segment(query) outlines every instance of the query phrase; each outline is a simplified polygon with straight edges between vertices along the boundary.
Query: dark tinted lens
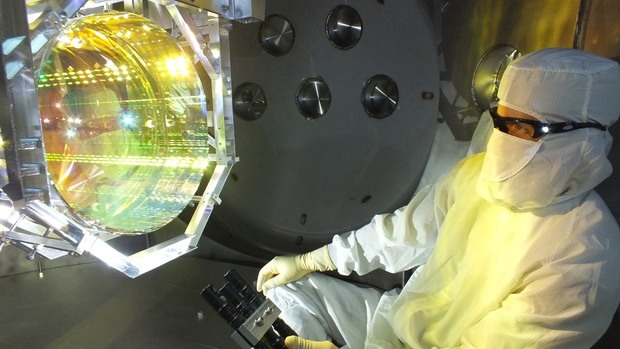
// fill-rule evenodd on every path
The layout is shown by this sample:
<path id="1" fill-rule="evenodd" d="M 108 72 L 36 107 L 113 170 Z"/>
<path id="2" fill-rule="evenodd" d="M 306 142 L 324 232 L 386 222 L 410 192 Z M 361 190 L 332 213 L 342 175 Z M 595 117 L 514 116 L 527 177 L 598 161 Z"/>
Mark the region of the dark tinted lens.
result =
<path id="1" fill-rule="evenodd" d="M 494 124 L 495 128 L 496 128 L 502 132 L 507 133 L 509 129 L 506 123 L 500 119 L 494 119 Z"/>
<path id="2" fill-rule="evenodd" d="M 491 108 L 490 111 L 494 127 L 502 132 L 507 133 L 508 131 L 508 127 L 506 124 L 505 120 L 497 114 L 496 109 L 497 108 Z"/>

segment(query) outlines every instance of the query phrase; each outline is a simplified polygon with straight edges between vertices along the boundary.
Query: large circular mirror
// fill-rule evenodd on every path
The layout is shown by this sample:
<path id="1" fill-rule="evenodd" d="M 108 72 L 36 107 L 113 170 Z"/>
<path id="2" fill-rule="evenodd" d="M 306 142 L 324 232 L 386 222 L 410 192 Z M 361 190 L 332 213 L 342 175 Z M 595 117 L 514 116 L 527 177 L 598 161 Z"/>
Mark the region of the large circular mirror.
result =
<path id="1" fill-rule="evenodd" d="M 198 187 L 208 162 L 208 129 L 204 91 L 196 70 L 182 49 L 167 32 L 145 18 L 134 14 L 118 12 L 106 12 L 83 17 L 68 23 L 51 42 L 38 74 L 38 89 L 48 172 L 54 186 L 76 214 L 85 221 L 106 230 L 122 233 L 143 233 L 158 229 L 176 217 L 190 202 Z"/>

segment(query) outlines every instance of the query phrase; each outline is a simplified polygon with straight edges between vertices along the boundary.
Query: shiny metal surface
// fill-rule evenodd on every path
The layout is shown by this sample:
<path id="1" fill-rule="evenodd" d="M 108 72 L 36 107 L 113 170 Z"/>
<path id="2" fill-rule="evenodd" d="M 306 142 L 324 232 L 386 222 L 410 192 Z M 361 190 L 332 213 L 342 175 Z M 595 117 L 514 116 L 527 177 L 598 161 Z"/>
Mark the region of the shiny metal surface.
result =
<path id="1" fill-rule="evenodd" d="M 441 41 L 439 45 L 440 54 L 443 60 L 442 89 L 440 108 L 442 116 L 457 140 L 469 142 L 480 117 L 480 112 L 473 101 L 471 86 L 476 66 L 486 51 L 498 45 L 509 45 L 515 47 L 522 55 L 544 47 L 571 47 L 574 39 L 576 21 L 579 10 L 580 0 L 521 1 L 507 0 L 494 1 L 492 5 L 486 1 L 452 1 L 445 2 L 441 12 Z"/>
<path id="2" fill-rule="evenodd" d="M 510 45 L 497 45 L 485 52 L 479 61 L 474 72 L 471 89 L 473 101 L 476 106 L 481 113 L 488 109 L 493 101 L 497 99 L 497 92 L 502 75 L 508 64 L 521 56 L 517 49 Z"/>
<path id="3" fill-rule="evenodd" d="M 130 277 L 141 275 L 195 249 L 214 205 L 220 202 L 219 194 L 235 160 L 232 109 L 230 98 L 230 70 L 227 39 L 228 26 L 216 14 L 182 8 L 170 3 L 156 9 L 168 9 L 169 17 L 155 11 L 159 20 L 176 24 L 181 33 L 174 37 L 195 53 L 195 60 L 207 73 L 211 88 L 208 106 L 199 80 L 187 55 L 163 30 L 142 17 L 127 13 L 109 12 L 107 4 L 87 8 L 95 15 L 82 17 L 86 24 L 74 20 L 65 25 L 66 16 L 75 13 L 85 1 L 66 1 L 50 4 L 44 1 L 28 2 L 28 17 L 24 10 L 22 21 L 29 20 L 30 35 L 35 41 L 21 40 L 25 52 L 37 52 L 39 104 L 25 102 L 23 106 L 42 110 L 47 115 L 30 114 L 38 119 L 37 127 L 24 126 L 22 118 L 12 119 L 10 127 L 3 126 L 4 130 L 32 130 L 59 131 L 46 139 L 48 150 L 63 152 L 53 160 L 70 160 L 54 181 L 61 184 L 75 173 L 94 179 L 96 195 L 102 193 L 95 181 L 109 170 L 129 165 L 135 168 L 113 179 L 122 182 L 132 175 L 139 177 L 134 184 L 105 193 L 134 199 L 115 207 L 99 204 L 99 198 L 89 207 L 101 210 L 105 220 L 124 211 L 155 213 L 154 217 L 170 208 L 155 207 L 149 204 L 162 199 L 157 195 L 140 198 L 140 190 L 150 185 L 144 176 L 149 167 L 192 168 L 188 151 L 179 159 L 172 156 L 172 162 L 142 161 L 145 157 L 154 156 L 141 151 L 157 149 L 156 156 L 165 157 L 188 145 L 174 142 L 174 137 L 191 138 L 190 148 L 210 152 L 199 157 L 198 179 L 184 203 L 194 202 L 187 225 L 156 244 L 149 243 L 140 250 L 122 251 L 108 242 L 122 233 L 142 233 L 154 228 L 148 218 L 142 220 L 125 217 L 122 228 L 110 226 L 76 208 L 75 197 L 65 198 L 52 186 L 52 196 L 44 215 L 21 208 L 19 195 L 14 198 L 4 194 L 18 192 L 15 179 L 3 187 L 0 199 L 8 211 L 0 221 L 1 247 L 8 244 L 19 246 L 28 252 L 28 260 L 39 255 L 52 259 L 65 255 L 89 252 Z M 42 166 L 15 157 L 9 152 L 3 172 L 15 173 L 15 162 L 31 177 L 38 173 L 46 177 L 51 173 Z M 21 153 L 43 147 L 43 140 L 30 137 L 19 143 Z M 156 187 L 168 192 L 182 193 L 189 181 L 182 181 L 176 189 L 171 181 L 163 181 Z M 110 17 L 95 24 L 87 22 L 100 12 L 104 10 Z M 74 149 L 84 149 L 104 154 L 75 154 Z M 88 174 L 78 170 L 84 165 L 96 164 Z M 72 190 L 87 184 L 85 179 L 67 187 Z M 174 59 L 165 56 L 172 45 L 176 50 Z M 4 52 L 8 52 L 19 45 L 4 45 Z M 3 41 L 12 38 L 10 33 L 1 32 Z M 198 117 L 201 128 L 189 117 Z M 183 206 L 176 209 L 171 218 L 179 214 Z M 203 35 L 208 36 L 209 44 L 205 47 Z M 67 146 L 53 148 L 64 140 Z M 120 175 L 114 169 L 106 174 Z M 180 130 L 184 125 L 189 125 L 192 129 Z M 38 93 L 28 93 L 35 100 Z M 20 115 L 9 110 L 11 117 Z M 181 131 L 176 135 L 165 131 Z M 64 218 L 50 221 L 48 217 Z M 28 218 L 12 220 L 16 216 Z M 204 173 L 208 177 L 201 182 Z"/>
<path id="4" fill-rule="evenodd" d="M 363 33 L 362 20 L 358 12 L 352 7 L 345 5 L 339 5 L 330 12 L 327 17 L 325 26 L 326 34 L 332 44 L 341 49 L 349 49 L 356 45 Z"/>
<path id="5" fill-rule="evenodd" d="M 232 1 L 228 0 L 176 0 L 175 2 L 193 7 L 210 11 L 219 14 L 223 19 L 250 22 L 260 21 L 264 19 L 265 13 L 265 0 L 236 0 Z M 156 0 L 166 3 L 173 3 L 172 1 L 164 0 Z"/>
<path id="6" fill-rule="evenodd" d="M 364 24 L 364 31 L 356 45 L 346 50 L 336 48 L 325 34 L 325 20 L 336 5 L 333 1 L 273 0 L 267 2 L 266 16 L 278 15 L 286 18 L 295 29 L 295 46 L 285 55 L 275 57 L 265 52 L 258 41 L 259 24 L 233 24 L 231 31 L 231 59 L 233 88 L 248 82 L 258 84 L 263 90 L 269 104 L 261 117 L 251 122 L 237 121 L 235 125 L 238 160 L 222 193 L 222 204 L 216 207 L 205 234 L 217 241 L 253 255 L 308 250 L 331 239 L 333 235 L 362 225 L 376 213 L 396 208 L 409 199 L 422 174 L 435 131 L 439 90 L 439 76 L 435 42 L 427 9 L 419 1 L 357 2 L 353 6 Z M 399 100 L 392 114 L 383 120 L 369 117 L 362 104 L 362 91 L 367 80 L 378 74 L 388 76 L 398 82 Z M 320 87 L 327 87 L 331 96 L 328 110 L 321 92 Z"/>
<path id="7" fill-rule="evenodd" d="M 232 251 L 212 241 L 198 248 L 200 259 L 189 263 L 182 257 L 136 279 L 129 279 L 85 256 L 67 259 L 43 260 L 42 279 L 38 275 L 41 265 L 26 259 L 23 251 L 12 244 L 0 249 L 0 272 L 3 294 L 0 304 L 0 347 L 5 348 L 199 348 L 233 349 L 236 345 L 229 337 L 229 327 L 207 309 L 197 295 L 208 278 L 221 276 L 228 267 L 207 258 L 235 260 L 244 258 L 237 251 L 248 251 L 263 256 L 291 251 L 303 252 L 330 239 L 333 234 L 355 226 L 377 212 L 390 210 L 383 203 L 394 202 L 395 192 L 408 191 L 408 184 L 394 175 L 402 172 L 414 184 L 420 171 L 415 167 L 380 166 L 376 159 L 384 155 L 391 163 L 408 165 L 403 159 L 422 157 L 428 151 L 427 134 L 431 137 L 435 126 L 446 133 L 435 137 L 440 145 L 452 145 L 435 149 L 438 159 L 431 159 L 429 167 L 464 152 L 480 114 L 471 94 L 471 85 L 477 63 L 489 49 L 497 45 L 511 45 L 523 53 L 550 46 L 571 47 L 574 42 L 580 6 L 589 2 L 588 16 L 583 16 L 579 42 L 583 49 L 611 57 L 620 57 L 620 3 L 616 0 L 432 0 L 432 11 L 440 21 L 430 45 L 422 38 L 421 49 L 432 51 L 438 44 L 441 91 L 432 91 L 441 111 L 438 121 L 433 117 L 416 120 L 426 132 L 404 132 L 402 124 L 394 123 L 394 128 L 372 129 L 365 121 L 388 122 L 395 118 L 417 118 L 424 105 L 402 106 L 411 98 L 417 98 L 422 92 L 414 85 L 415 73 L 404 86 L 400 78 L 409 74 L 378 71 L 375 59 L 386 58 L 363 44 L 371 34 L 366 6 L 375 6 L 372 11 L 389 17 L 398 31 L 416 31 L 417 25 L 401 12 L 388 14 L 383 6 L 403 6 L 410 1 L 380 1 L 356 2 L 356 8 L 364 20 L 364 35 L 353 49 L 332 54 L 323 46 L 334 48 L 325 38 L 324 27 L 326 15 L 336 4 L 332 1 L 317 0 L 312 2 L 267 0 L 271 13 L 287 14 L 298 34 L 294 48 L 274 64 L 267 64 L 257 57 L 277 58 L 264 53 L 258 42 L 256 30 L 244 30 L 234 25 L 233 43 L 237 64 L 231 87 L 252 81 L 262 85 L 269 104 L 261 118 L 252 122 L 235 119 L 237 136 L 251 141 L 239 145 L 239 161 L 227 184 L 233 187 L 222 195 L 223 203 L 233 202 L 211 220 L 205 235 L 220 235 L 217 240 L 237 250 Z M 401 98 L 400 105 L 390 117 L 380 120 L 368 118 L 360 103 L 360 93 L 366 80 L 379 72 L 397 80 Z M 335 96 L 328 116 L 313 120 L 303 120 L 294 103 L 296 89 L 305 77 L 318 75 L 325 78 Z M 610 154 L 616 172 L 597 189 L 616 217 L 620 218 L 620 125 L 610 129 L 616 141 Z M 620 338 L 620 318 L 617 314 L 611 328 L 593 349 L 616 348 Z M 399 56 L 420 49 L 414 39 L 385 51 Z M 419 140 L 404 145 L 415 151 L 390 157 L 400 147 L 392 138 L 405 136 Z M 158 232 L 150 234 L 124 237 L 150 245 Z M 366 150 L 367 156 L 361 160 L 353 148 Z M 240 51 L 237 41 L 254 41 Z M 305 20 L 317 30 L 301 30 Z M 256 269 L 250 269 L 246 275 L 249 281 L 256 275 Z M 227 86 L 227 75 L 223 74 L 220 86 Z M 228 226 L 219 233 L 215 223 Z M 383 183 L 395 182 L 394 190 Z M 426 51 L 419 60 L 425 65 Z M 270 88 L 267 79 L 280 89 Z M 193 229 L 202 230 L 196 220 Z M 186 228 L 174 226 L 175 233 Z M 69 5 L 76 1 L 57 1 Z M 381 142 L 387 150 L 376 147 Z M 385 132 L 375 137 L 376 130 Z M 218 145 L 230 142 L 217 140 Z M 217 187 L 206 191 L 219 192 Z"/>
<path id="8" fill-rule="evenodd" d="M 36 99 L 36 74 L 33 68 L 33 57 L 30 47 L 29 29 L 26 14 L 26 7 L 23 1 L 1 1 L 0 6 L 0 18 L 4 19 L 0 27 L 0 43 L 2 50 L 0 57 L 0 128 L 4 163 L 0 166 L 5 168 L 0 174 L 0 183 L 7 184 L 3 188 L 4 192 L 17 202 L 39 200 L 49 203 L 50 199 L 50 184 L 47 177 L 47 169 L 43 141 L 42 129 Z"/>
<path id="9" fill-rule="evenodd" d="M 305 117 L 315 119 L 323 116 L 328 112 L 331 102 L 331 94 L 328 86 L 321 78 L 308 78 L 301 83 L 296 94 L 296 104 L 301 114 Z"/>
<path id="10" fill-rule="evenodd" d="M 293 47 L 295 39 L 295 32 L 291 23 L 284 17 L 277 15 L 267 16 L 260 26 L 259 31 L 259 37 L 262 48 L 268 53 L 274 56 L 280 56 L 289 52 Z"/>
<path id="11" fill-rule="evenodd" d="M 267 107 L 267 103 L 264 91 L 262 89 L 259 85 L 248 82 L 240 85 L 235 90 L 233 94 L 233 110 L 235 115 L 244 120 L 249 121 L 255 120 L 261 117 Z"/>
<path id="12" fill-rule="evenodd" d="M 370 117 L 381 119 L 391 115 L 397 108 L 399 96 L 398 87 L 395 81 L 389 77 L 384 75 L 375 75 L 366 82 L 362 94 L 362 102 L 364 109 Z"/>

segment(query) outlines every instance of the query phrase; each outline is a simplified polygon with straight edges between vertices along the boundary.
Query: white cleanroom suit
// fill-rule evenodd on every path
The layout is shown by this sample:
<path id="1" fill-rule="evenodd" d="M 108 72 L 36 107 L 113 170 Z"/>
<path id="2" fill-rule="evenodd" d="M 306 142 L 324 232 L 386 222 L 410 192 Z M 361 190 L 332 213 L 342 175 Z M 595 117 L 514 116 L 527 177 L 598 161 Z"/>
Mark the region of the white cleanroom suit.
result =
<path id="1" fill-rule="evenodd" d="M 260 271 L 258 284 L 283 311 L 282 316 L 302 337 L 314 340 L 332 339 L 340 345 L 359 348 L 589 348 L 600 338 L 610 323 L 620 301 L 620 230 L 603 201 L 592 189 L 612 172 L 606 156 L 612 140 L 609 133 L 595 128 L 584 128 L 565 133 L 548 134 L 536 142 L 493 130 L 486 151 L 466 158 L 434 185 L 420 190 L 409 204 L 393 213 L 379 215 L 361 229 L 334 238 L 331 244 L 308 255 L 321 266 L 312 270 L 337 269 L 340 274 L 365 273 L 377 269 L 397 272 L 421 265 L 400 291 L 383 292 L 359 287 L 319 274 L 311 274 L 279 287 L 274 286 L 296 278 L 277 278 L 288 259 L 276 258 Z M 610 126 L 620 114 L 620 67 L 613 61 L 579 51 L 566 49 L 548 49 L 535 52 L 511 63 L 500 82 L 499 103 L 547 122 L 579 122 L 594 121 Z"/>

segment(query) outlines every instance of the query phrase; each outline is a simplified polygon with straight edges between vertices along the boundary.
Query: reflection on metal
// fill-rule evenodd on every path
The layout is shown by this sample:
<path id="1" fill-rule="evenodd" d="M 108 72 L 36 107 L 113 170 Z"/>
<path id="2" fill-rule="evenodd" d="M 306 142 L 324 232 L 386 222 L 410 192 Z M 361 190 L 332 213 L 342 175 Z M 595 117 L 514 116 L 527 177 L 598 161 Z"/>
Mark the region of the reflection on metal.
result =
<path id="1" fill-rule="evenodd" d="M 392 114 L 397 107 L 399 95 L 398 88 L 396 82 L 386 75 L 375 75 L 366 82 L 362 94 L 362 103 L 365 111 L 370 117 L 380 119 L 384 118 Z"/>
<path id="2" fill-rule="evenodd" d="M 49 203 L 49 185 L 46 173 L 46 168 L 41 129 L 36 100 L 34 72 L 32 68 L 33 64 L 33 58 L 30 49 L 29 30 L 26 18 L 26 9 L 23 1 L 1 1 L 0 6 L 0 16 L 3 22 L 0 26 L 0 35 L 2 51 L 0 58 L 0 126 L 2 133 L 2 144 L 7 171 L 1 171 L 3 177 L 0 182 L 3 186 L 3 191 L 15 201 L 41 200 Z"/>
<path id="3" fill-rule="evenodd" d="M 268 53 L 274 56 L 280 56 L 286 54 L 292 49 L 295 38 L 295 32 L 290 22 L 284 17 L 277 15 L 272 15 L 267 17 L 260 27 L 259 32 L 259 37 L 262 48 Z"/>
<path id="4" fill-rule="evenodd" d="M 258 122 L 236 122 L 237 149 L 242 161 L 236 164 L 222 194 L 222 205 L 218 206 L 209 222 L 208 237 L 239 251 L 266 258 L 273 253 L 300 253 L 331 241 L 333 234 L 353 230 L 371 219 L 372 215 L 402 206 L 409 199 L 422 174 L 437 125 L 438 98 L 426 98 L 439 95 L 439 74 L 436 45 L 426 7 L 419 1 L 364 1 L 348 2 L 364 18 L 363 36 L 351 50 L 336 49 L 326 38 L 325 18 L 339 4 L 331 1 L 307 1 L 269 0 L 266 13 L 280 15 L 290 19 L 295 28 L 295 47 L 285 55 L 277 58 L 262 52 L 258 38 L 259 24 L 235 25 L 230 35 L 234 88 L 245 82 L 257 83 L 264 91 L 270 104 Z M 365 112 L 361 102 L 364 83 L 379 72 L 398 81 L 399 103 L 391 116 L 379 122 Z"/>
<path id="5" fill-rule="evenodd" d="M 583 50 L 585 45 L 586 32 L 587 28 L 587 24 L 589 21 L 590 12 L 592 8 L 592 0 L 581 0 L 579 8 L 579 12 L 577 17 L 577 21 L 575 27 L 575 34 L 573 42 L 573 48 Z"/>
<path id="6" fill-rule="evenodd" d="M 344 50 L 349 49 L 356 45 L 360 39 L 362 34 L 362 21 L 360 16 L 356 10 L 349 6 L 345 5 L 339 5 L 331 11 L 327 17 L 325 28 L 327 36 L 332 44 L 337 47 Z"/>
<path id="7" fill-rule="evenodd" d="M 441 75 L 446 88 L 442 88 L 440 98 L 440 112 L 455 138 L 462 141 L 467 141 L 471 139 L 481 114 L 479 108 L 473 100 L 472 81 L 477 63 L 487 50 L 495 46 L 509 44 L 519 50 L 520 54 L 526 54 L 545 47 L 572 47 L 575 30 L 575 21 L 577 17 L 580 0 L 562 0 L 562 7 L 551 1 L 523 0 L 494 0 L 491 7 L 487 1 L 449 1 L 443 9 L 441 14 L 442 30 L 440 49 L 446 71 Z M 618 21 L 615 15 L 614 23 Z M 601 37 L 598 41 L 605 41 Z M 616 3 L 618 0 L 609 0 Z"/>
<path id="8" fill-rule="evenodd" d="M 497 99 L 497 92 L 501 78 L 507 65 L 520 56 L 519 51 L 511 45 L 497 45 L 485 52 L 478 62 L 472 79 L 471 90 L 473 101 L 480 112 L 487 110 L 493 101 Z"/>
<path id="9" fill-rule="evenodd" d="M 88 223 L 110 231 L 135 234 L 154 231 L 178 216 L 194 196 L 209 161 L 209 134 L 205 106 L 205 95 L 198 75 L 191 62 L 179 46 L 168 34 L 146 18 L 129 13 L 112 11 L 83 17 L 68 23 L 50 43 L 50 49 L 39 72 L 38 91 L 49 176 L 60 194 L 77 214 Z"/>
<path id="10" fill-rule="evenodd" d="M 86 5 L 88 0 L 61 0 L 56 2 L 44 1 L 36 1 L 26 2 L 27 6 L 28 20 L 30 28 L 31 50 L 35 59 L 35 67 L 41 66 L 39 63 L 43 58 L 42 48 L 46 46 L 49 40 L 56 36 L 58 32 L 67 21 L 70 18 L 76 14 L 80 8 Z"/>
<path id="11" fill-rule="evenodd" d="M 266 108 L 266 100 L 265 93 L 259 85 L 247 82 L 238 86 L 233 93 L 233 110 L 235 114 L 242 119 L 248 121 L 252 121 L 261 117 Z"/>
<path id="12" fill-rule="evenodd" d="M 224 19 L 229 20 L 235 20 L 241 22 L 253 22 L 259 20 L 263 20 L 265 15 L 265 0 L 191 0 L 176 0 L 175 2 L 210 11 L 219 15 Z M 159 0 L 163 2 L 172 3 L 174 1 L 165 0 Z"/>
<path id="13" fill-rule="evenodd" d="M 323 80 L 319 78 L 308 78 L 301 83 L 296 94 L 296 101 L 298 109 L 305 117 L 314 119 L 322 117 L 329 109 L 331 102 L 331 96 L 329 88 Z"/>
<path id="14" fill-rule="evenodd" d="M 2 72 L 11 72 L 9 81 L 2 75 L 2 106 L 15 105 L 4 96 L 17 96 L 6 89 L 17 87 L 33 99 L 20 99 L 21 105 L 5 110 L 10 118 L 2 118 L 2 133 L 13 131 L 19 138 L 20 149 L 3 153 L 6 164 L 0 172 L 24 174 L 53 179 L 49 197 L 9 195 L 19 191 L 21 182 L 5 175 L 0 200 L 0 241 L 19 245 L 30 251 L 29 256 L 40 254 L 48 258 L 56 258 L 63 255 L 88 252 L 131 277 L 136 277 L 196 248 L 197 243 L 215 204 L 220 203 L 219 194 L 236 158 L 231 99 L 227 23 L 214 13 L 194 10 L 166 1 L 166 8 L 182 35 L 176 38 L 193 52 L 194 59 L 187 57 L 165 32 L 144 18 L 127 13 L 110 12 L 69 22 L 64 29 L 65 17 L 72 17 L 86 1 L 31 2 L 17 10 L 13 5 L 21 3 L 2 1 L 0 5 L 3 22 L 0 38 L 5 53 L 2 57 Z M 140 233 L 155 229 L 177 214 L 191 200 L 196 202 L 194 214 L 183 233 L 127 257 L 106 242 L 125 233 Z M 208 74 L 211 83 L 208 110 L 203 89 L 191 62 L 198 62 Z M 32 52 L 39 71 L 37 82 L 27 60 Z M 210 176 L 204 191 L 194 192 L 204 172 Z M 34 162 L 31 152 L 46 150 L 47 161 Z M 39 135 L 20 136 L 31 130 L 43 130 L 44 139 Z M 31 83 L 31 88 L 15 83 L 18 78 Z M 194 18 L 200 18 L 200 29 Z"/>

